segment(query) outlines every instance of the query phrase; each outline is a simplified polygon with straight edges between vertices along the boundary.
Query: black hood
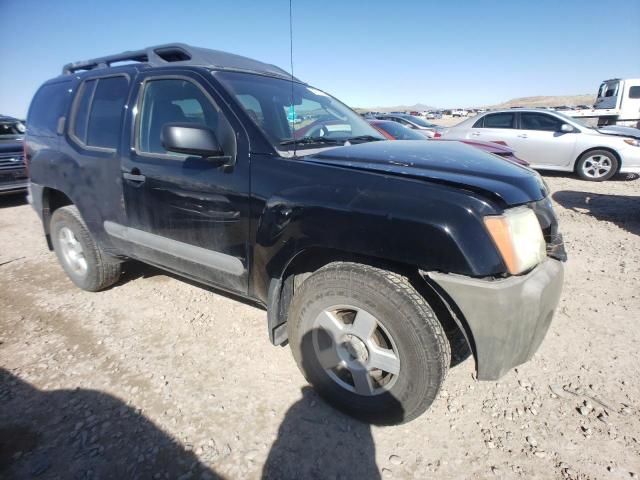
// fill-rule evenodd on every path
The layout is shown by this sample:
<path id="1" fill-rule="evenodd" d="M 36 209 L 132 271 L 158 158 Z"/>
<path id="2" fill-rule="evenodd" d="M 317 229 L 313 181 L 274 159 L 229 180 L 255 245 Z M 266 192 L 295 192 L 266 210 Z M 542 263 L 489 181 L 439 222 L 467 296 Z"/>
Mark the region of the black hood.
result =
<path id="1" fill-rule="evenodd" d="M 0 155 L 18 153 L 22 154 L 23 150 L 23 136 L 2 136 L 0 139 Z"/>
<path id="2" fill-rule="evenodd" d="M 449 184 L 482 193 L 487 196 L 499 198 L 509 206 L 538 201 L 547 196 L 547 190 L 540 176 L 532 170 L 459 142 L 401 141 L 378 141 L 325 150 L 317 154 L 305 158 L 305 161 L 320 162 L 352 168 L 367 170 Z"/>

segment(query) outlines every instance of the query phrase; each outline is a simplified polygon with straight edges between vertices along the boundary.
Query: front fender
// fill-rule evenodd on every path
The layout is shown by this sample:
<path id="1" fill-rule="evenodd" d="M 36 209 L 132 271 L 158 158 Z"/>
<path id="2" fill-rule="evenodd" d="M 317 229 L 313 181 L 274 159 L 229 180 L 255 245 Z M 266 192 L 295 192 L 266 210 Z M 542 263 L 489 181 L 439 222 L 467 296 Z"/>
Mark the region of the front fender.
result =
<path id="1" fill-rule="evenodd" d="M 488 276 L 503 272 L 505 267 L 484 227 L 483 215 L 498 213 L 497 208 L 476 193 L 426 181 L 294 160 L 266 156 L 252 160 L 252 183 L 255 193 L 253 206 L 255 241 L 253 255 L 252 291 L 255 297 L 266 302 L 271 279 L 281 279 L 289 262 L 302 251 L 314 249 L 328 250 L 410 265 L 428 271 L 443 271 L 475 277 Z"/>

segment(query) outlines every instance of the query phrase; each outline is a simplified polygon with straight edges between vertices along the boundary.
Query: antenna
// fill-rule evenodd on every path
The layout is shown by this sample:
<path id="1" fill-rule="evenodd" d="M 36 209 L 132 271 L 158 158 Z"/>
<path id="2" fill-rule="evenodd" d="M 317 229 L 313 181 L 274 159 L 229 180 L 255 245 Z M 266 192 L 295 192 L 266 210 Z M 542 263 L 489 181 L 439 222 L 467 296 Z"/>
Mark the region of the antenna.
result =
<path id="1" fill-rule="evenodd" d="M 290 58 L 291 80 L 291 126 L 293 141 L 294 159 L 297 155 L 296 143 L 295 120 L 294 90 L 294 80 L 293 57 L 293 38 L 292 15 L 292 0 L 289 0 L 289 16 L 290 38 Z"/>

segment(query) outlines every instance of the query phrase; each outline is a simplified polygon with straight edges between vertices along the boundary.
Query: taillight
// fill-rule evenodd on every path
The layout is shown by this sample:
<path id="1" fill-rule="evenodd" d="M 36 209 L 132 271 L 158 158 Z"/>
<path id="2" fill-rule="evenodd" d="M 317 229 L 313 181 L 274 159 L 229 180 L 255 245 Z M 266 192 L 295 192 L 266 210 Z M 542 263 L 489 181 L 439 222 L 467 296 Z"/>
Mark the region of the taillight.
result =
<path id="1" fill-rule="evenodd" d="M 434 138 L 438 138 L 442 137 L 442 134 L 439 132 L 435 132 L 434 135 L 433 139 Z"/>

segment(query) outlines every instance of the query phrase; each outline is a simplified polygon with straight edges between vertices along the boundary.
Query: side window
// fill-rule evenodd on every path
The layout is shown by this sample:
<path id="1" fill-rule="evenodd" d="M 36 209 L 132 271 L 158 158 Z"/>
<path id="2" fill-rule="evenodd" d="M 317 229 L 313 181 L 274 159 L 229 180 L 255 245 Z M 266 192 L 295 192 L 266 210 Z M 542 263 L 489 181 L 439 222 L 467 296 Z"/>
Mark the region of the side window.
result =
<path id="1" fill-rule="evenodd" d="M 514 113 L 506 112 L 504 113 L 497 113 L 488 115 L 484 117 L 483 128 L 496 128 L 509 129 L 514 128 L 514 120 L 515 116 Z"/>
<path id="2" fill-rule="evenodd" d="M 550 115 L 538 113 L 521 113 L 520 128 L 526 130 L 533 130 L 558 132 L 563 122 L 559 119 Z"/>
<path id="3" fill-rule="evenodd" d="M 57 135 L 57 131 L 59 118 L 65 115 L 67 103 L 70 96 L 69 90 L 70 82 L 60 82 L 42 86 L 35 95 L 30 107 L 28 115 L 27 126 L 29 134 L 35 136 L 53 137 Z"/>
<path id="4" fill-rule="evenodd" d="M 158 79 L 146 82 L 142 96 L 136 138 L 136 146 L 139 152 L 177 155 L 165 150 L 161 143 L 161 136 L 163 125 L 170 123 L 181 123 L 188 122 L 205 125 L 215 132 L 221 142 L 219 123 L 221 115 L 201 89 L 191 81 L 179 79 Z"/>
<path id="5" fill-rule="evenodd" d="M 632 99 L 639 99 L 640 97 L 640 86 L 633 86 L 629 88 L 629 98 Z"/>
<path id="6" fill-rule="evenodd" d="M 128 93 L 128 79 L 123 76 L 115 76 L 85 81 L 80 88 L 72 121 L 71 134 L 77 141 L 86 146 L 113 149 L 117 149 L 120 137 L 122 116 Z"/>
<path id="7" fill-rule="evenodd" d="M 89 109 L 92 97 L 95 91 L 97 80 L 89 80 L 82 84 L 79 90 L 76 102 L 76 107 L 73 115 L 73 119 L 71 129 L 71 134 L 82 143 L 86 145 L 87 139 L 87 130 L 89 115 Z"/>

